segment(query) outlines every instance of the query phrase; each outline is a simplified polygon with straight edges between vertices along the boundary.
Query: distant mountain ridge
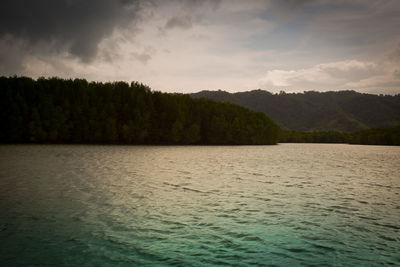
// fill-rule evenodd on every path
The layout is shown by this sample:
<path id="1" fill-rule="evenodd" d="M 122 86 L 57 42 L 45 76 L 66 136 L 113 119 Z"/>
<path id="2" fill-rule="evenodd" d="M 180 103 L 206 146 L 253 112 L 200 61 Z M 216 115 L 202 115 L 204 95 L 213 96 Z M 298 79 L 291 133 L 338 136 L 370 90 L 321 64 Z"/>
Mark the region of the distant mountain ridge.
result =
<path id="1" fill-rule="evenodd" d="M 261 90 L 234 93 L 218 90 L 220 91 L 202 91 L 197 93 L 189 94 L 194 98 L 207 98 L 217 101 L 234 103 L 266 114 L 284 129 L 300 131 L 323 131 L 332 130 L 348 132 L 372 128 L 379 128 L 392 127 L 400 124 L 400 93 L 394 96 L 388 95 L 377 95 L 360 93 L 353 91 L 338 91 L 322 92 L 310 91 L 302 93 L 285 93 L 273 94 L 267 91 Z"/>

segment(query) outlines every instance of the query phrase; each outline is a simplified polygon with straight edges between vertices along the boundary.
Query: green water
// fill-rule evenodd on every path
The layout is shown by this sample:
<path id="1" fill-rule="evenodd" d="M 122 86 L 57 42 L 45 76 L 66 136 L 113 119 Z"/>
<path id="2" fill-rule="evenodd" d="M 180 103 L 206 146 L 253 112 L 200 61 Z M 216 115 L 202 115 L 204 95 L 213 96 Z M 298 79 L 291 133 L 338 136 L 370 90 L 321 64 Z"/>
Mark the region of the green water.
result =
<path id="1" fill-rule="evenodd" d="M 0 146 L 0 266 L 142 266 L 205 266 L 220 265 L 243 266 L 366 266 L 400 265 L 400 147 L 302 144 L 285 144 L 276 146 L 200 147 L 77 146 L 71 145 L 32 145 Z"/>

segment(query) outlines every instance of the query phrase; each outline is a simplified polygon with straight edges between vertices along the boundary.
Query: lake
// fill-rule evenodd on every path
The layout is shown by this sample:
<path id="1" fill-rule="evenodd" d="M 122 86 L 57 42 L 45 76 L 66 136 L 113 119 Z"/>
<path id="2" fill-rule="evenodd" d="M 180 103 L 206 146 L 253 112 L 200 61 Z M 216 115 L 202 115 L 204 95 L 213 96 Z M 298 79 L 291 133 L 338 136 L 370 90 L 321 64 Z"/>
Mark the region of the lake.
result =
<path id="1" fill-rule="evenodd" d="M 375 266 L 400 264 L 400 147 L 343 145 L 339 144 L 282 144 L 275 146 L 108 146 L 86 145 L 0 145 L 0 266 L 26 265 L 87 266 L 209 266 L 213 265 L 262 266 Z"/>

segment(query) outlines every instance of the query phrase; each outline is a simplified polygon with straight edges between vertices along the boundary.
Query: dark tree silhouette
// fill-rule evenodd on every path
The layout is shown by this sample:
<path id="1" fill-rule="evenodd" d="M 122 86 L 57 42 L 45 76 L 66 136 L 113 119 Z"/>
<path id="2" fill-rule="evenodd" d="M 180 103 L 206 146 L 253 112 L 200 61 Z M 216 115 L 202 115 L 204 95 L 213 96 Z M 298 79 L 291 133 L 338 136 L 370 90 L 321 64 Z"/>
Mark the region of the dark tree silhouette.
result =
<path id="1" fill-rule="evenodd" d="M 128 83 L 122 82 L 107 83 L 89 82 L 82 79 L 68 80 L 56 78 L 34 80 L 26 77 L 0 77 L 0 122 L 3 129 L 0 133 L 0 142 L 5 143 L 99 143 L 122 144 L 232 144 L 276 144 L 278 140 L 279 127 L 265 115 L 234 104 L 220 103 L 205 99 L 193 99 L 187 95 L 152 92 L 149 87 L 137 82 Z"/>

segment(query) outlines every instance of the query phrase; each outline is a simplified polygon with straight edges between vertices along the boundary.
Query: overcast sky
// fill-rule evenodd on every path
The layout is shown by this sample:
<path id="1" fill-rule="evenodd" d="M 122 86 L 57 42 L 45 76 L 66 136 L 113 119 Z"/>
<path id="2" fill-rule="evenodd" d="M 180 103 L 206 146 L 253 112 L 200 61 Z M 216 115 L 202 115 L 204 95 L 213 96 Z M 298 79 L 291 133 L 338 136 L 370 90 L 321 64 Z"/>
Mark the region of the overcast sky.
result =
<path id="1" fill-rule="evenodd" d="M 143 82 L 153 89 L 168 92 L 194 92 L 202 90 L 225 90 L 231 92 L 251 90 L 259 88 L 274 92 L 284 91 L 291 92 L 310 90 L 324 91 L 349 89 L 361 92 L 391 94 L 400 93 L 400 0 L 394 0 L 274 0 L 220 0 L 167 1 L 163 0 L 0 0 L 0 75 L 24 75 L 36 78 L 54 76 L 66 78 L 83 78 L 96 81 L 113 81 L 118 80 Z"/>

